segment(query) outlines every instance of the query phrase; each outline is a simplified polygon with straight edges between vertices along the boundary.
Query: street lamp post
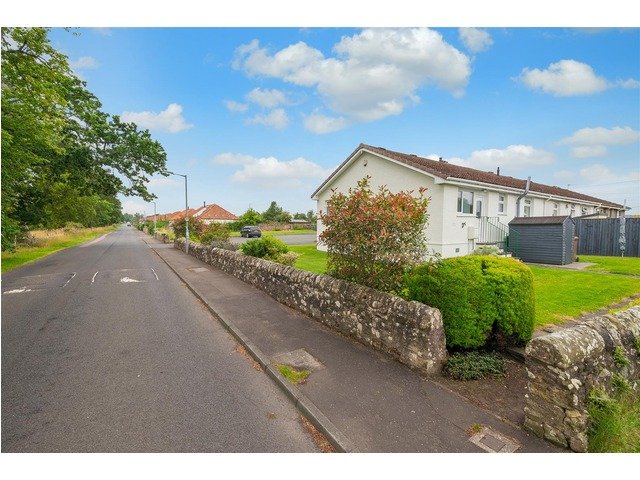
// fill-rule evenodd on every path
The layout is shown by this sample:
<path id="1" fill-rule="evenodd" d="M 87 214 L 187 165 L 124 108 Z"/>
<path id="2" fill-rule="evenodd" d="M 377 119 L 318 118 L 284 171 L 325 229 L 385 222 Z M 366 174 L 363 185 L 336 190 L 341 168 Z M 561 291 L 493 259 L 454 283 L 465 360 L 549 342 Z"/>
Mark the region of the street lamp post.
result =
<path id="1" fill-rule="evenodd" d="M 156 206 L 156 202 L 154 201 L 151 202 L 154 204 L 154 233 L 157 229 L 157 219 Z"/>
<path id="2" fill-rule="evenodd" d="M 184 177 L 185 181 L 185 231 L 186 241 L 185 250 L 188 255 L 189 249 L 189 230 L 188 225 L 189 227 L 188 216 L 188 204 L 187 175 L 180 174 L 172 172 L 167 173 L 178 176 Z"/>

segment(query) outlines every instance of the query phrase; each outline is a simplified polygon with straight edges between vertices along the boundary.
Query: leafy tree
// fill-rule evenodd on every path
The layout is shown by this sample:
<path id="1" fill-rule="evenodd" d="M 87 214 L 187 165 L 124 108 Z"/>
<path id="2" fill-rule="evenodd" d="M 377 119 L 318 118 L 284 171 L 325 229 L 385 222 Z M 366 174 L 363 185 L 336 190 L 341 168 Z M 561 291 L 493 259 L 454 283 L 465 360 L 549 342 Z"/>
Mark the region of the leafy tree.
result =
<path id="1" fill-rule="evenodd" d="M 404 273 L 410 267 L 422 261 L 426 255 L 427 247 L 424 235 L 424 228 L 428 219 L 427 210 L 429 198 L 424 196 L 425 189 L 421 189 L 416 197 L 410 192 L 391 193 L 385 186 L 381 186 L 377 193 L 371 192 L 369 176 L 359 180 L 356 188 L 350 188 L 347 194 L 334 191 L 327 203 L 327 212 L 318 212 L 325 227 L 319 238 L 328 247 L 328 256 L 327 267 L 330 275 L 384 291 L 396 292 L 401 289 Z"/>
<path id="2" fill-rule="evenodd" d="M 59 224 L 64 218 L 73 218 L 85 225 L 105 222 L 118 217 L 112 209 L 119 206 L 115 196 L 119 193 L 141 196 L 147 201 L 156 198 L 145 188 L 150 176 L 156 173 L 166 174 L 166 155 L 161 145 L 152 139 L 148 131 L 140 131 L 135 124 L 122 122 L 119 117 L 101 112 L 102 104 L 70 70 L 67 57 L 53 48 L 48 39 L 48 28 L 2 28 L 2 215 L 15 226 Z"/>
<path id="3" fill-rule="evenodd" d="M 262 215 L 254 209 L 250 208 L 245 212 L 234 222 L 228 224 L 230 230 L 239 231 L 242 227 L 250 225 L 257 225 L 262 222 Z"/>
<path id="4" fill-rule="evenodd" d="M 215 242 L 226 242 L 229 240 L 230 234 L 229 228 L 226 224 L 217 222 L 213 222 L 205 227 L 200 239 L 202 244 L 211 244 Z"/>
<path id="5" fill-rule="evenodd" d="M 265 222 L 275 221 L 279 221 L 278 219 L 284 212 L 283 208 L 277 205 L 276 201 L 272 201 L 270 205 L 267 210 L 262 213 L 262 220 Z"/>

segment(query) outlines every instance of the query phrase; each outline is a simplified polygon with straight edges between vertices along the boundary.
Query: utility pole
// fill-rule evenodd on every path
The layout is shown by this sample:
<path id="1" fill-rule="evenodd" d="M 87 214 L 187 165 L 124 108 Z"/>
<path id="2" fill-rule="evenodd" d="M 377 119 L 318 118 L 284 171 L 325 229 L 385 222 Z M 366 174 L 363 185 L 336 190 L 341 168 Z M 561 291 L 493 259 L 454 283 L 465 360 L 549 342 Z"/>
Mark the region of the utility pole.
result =
<path id="1" fill-rule="evenodd" d="M 186 239 L 185 250 L 188 255 L 189 249 L 189 233 L 188 202 L 188 194 L 187 175 L 180 174 L 172 172 L 167 172 L 170 174 L 179 176 L 184 177 L 185 181 L 185 233 Z"/>

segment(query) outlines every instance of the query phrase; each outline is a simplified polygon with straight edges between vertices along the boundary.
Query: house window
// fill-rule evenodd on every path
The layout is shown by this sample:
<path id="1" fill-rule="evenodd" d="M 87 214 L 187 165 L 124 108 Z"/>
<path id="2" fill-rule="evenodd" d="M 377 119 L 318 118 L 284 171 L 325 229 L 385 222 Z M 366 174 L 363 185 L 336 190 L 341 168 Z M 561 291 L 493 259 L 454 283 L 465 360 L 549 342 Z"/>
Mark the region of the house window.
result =
<path id="1" fill-rule="evenodd" d="M 581 210 L 581 215 L 587 215 L 588 213 L 588 208 L 586 207 L 582 207 Z"/>
<path id="2" fill-rule="evenodd" d="M 552 216 L 558 216 L 558 209 L 559 207 L 558 203 L 553 203 L 553 207 Z"/>
<path id="3" fill-rule="evenodd" d="M 573 217 L 575 214 L 575 208 L 576 208 L 575 204 L 571 204 L 570 216 Z"/>
<path id="4" fill-rule="evenodd" d="M 524 202 L 524 217 L 530 217 L 531 215 L 531 200 L 529 199 L 525 199 Z"/>
<path id="5" fill-rule="evenodd" d="M 498 213 L 505 213 L 505 196 L 503 195 L 498 195 Z"/>
<path id="6" fill-rule="evenodd" d="M 459 190 L 458 194 L 457 213 L 473 214 L 474 197 L 474 193 L 469 191 L 465 191 Z"/>

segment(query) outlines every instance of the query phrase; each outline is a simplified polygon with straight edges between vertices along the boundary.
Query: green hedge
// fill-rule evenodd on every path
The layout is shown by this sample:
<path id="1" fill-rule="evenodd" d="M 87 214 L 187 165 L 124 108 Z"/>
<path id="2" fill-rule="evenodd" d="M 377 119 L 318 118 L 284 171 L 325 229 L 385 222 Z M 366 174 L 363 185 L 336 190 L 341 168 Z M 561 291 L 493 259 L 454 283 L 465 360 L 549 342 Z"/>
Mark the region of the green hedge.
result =
<path id="1" fill-rule="evenodd" d="M 509 343 L 521 344 L 530 339 L 532 334 L 535 316 L 534 305 L 533 276 L 529 267 L 514 259 L 488 256 L 468 256 L 445 259 L 438 262 L 419 266 L 405 278 L 405 292 L 408 299 L 419 301 L 439 309 L 442 314 L 448 347 L 477 348 L 486 344 L 492 333 L 500 336 Z"/>

